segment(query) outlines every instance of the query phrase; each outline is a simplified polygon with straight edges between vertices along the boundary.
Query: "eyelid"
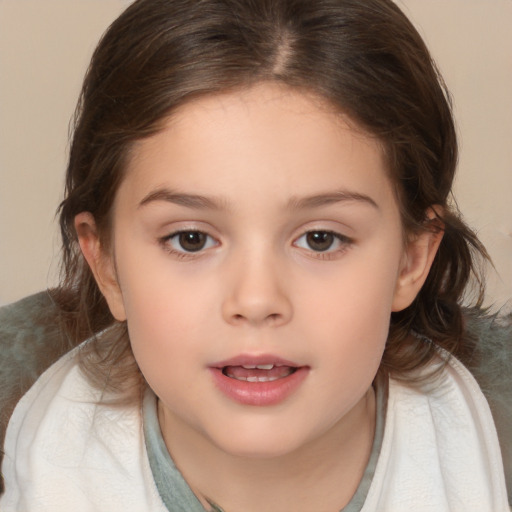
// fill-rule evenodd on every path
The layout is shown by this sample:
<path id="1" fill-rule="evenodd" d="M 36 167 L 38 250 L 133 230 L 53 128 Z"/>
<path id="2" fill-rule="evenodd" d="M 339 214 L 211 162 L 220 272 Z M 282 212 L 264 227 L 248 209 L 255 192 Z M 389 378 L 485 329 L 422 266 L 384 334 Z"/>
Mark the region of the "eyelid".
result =
<path id="1" fill-rule="evenodd" d="M 219 245 L 220 243 L 216 238 L 203 229 L 183 227 L 175 230 L 158 239 L 159 244 L 169 253 L 181 259 L 198 258 L 207 250 Z M 188 251 L 185 249 L 174 246 L 171 242 L 184 233 L 199 233 L 205 235 L 207 238 L 206 246 L 202 247 L 196 251 Z"/>
<path id="2" fill-rule="evenodd" d="M 305 231 L 293 240 L 293 245 L 302 250 L 307 252 L 310 256 L 314 258 L 327 260 L 330 259 L 334 259 L 346 252 L 354 243 L 354 239 L 336 231 L 331 229 L 321 228 L 313 228 L 313 227 Z M 313 248 L 299 245 L 296 243 L 301 239 L 314 232 L 319 233 L 324 233 L 331 234 L 336 241 L 336 245 L 333 249 L 329 248 L 323 251 L 315 251 Z"/>
<path id="3" fill-rule="evenodd" d="M 352 239 L 347 236 L 332 230 L 328 229 L 309 229 L 294 240 L 294 242 L 312 233 L 324 233 L 332 235 L 339 243 L 351 243 Z M 320 252 L 326 252 L 324 251 L 317 251 Z"/>

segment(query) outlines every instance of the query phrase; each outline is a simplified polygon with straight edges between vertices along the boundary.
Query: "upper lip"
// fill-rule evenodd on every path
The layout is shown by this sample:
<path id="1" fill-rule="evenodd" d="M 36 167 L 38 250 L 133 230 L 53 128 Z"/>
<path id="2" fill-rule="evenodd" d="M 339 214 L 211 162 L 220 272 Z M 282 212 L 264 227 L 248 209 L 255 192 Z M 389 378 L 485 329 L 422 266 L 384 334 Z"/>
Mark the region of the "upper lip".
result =
<path id="1" fill-rule="evenodd" d="M 227 366 L 251 366 L 262 365 L 287 366 L 297 368 L 303 366 L 295 362 L 270 354 L 262 354 L 254 355 L 243 354 L 218 362 L 212 364 L 211 367 L 216 368 L 223 368 Z"/>

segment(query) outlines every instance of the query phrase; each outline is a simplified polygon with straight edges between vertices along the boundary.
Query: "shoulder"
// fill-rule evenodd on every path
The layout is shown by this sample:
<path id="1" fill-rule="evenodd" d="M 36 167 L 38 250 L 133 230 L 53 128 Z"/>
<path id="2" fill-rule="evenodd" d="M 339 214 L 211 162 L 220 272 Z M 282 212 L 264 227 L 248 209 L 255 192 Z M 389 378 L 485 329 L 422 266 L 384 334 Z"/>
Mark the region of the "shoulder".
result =
<path id="1" fill-rule="evenodd" d="M 418 495 L 429 496 L 422 510 L 441 512 L 456 510 L 475 511 L 485 510 L 508 511 L 507 496 L 499 445 L 492 417 L 486 400 L 473 376 L 460 362 L 453 358 L 448 358 L 441 349 L 439 354 L 429 367 L 424 368 L 418 377 L 426 377 L 413 383 L 390 379 L 386 423 L 380 457 L 375 475 L 375 485 L 372 496 L 378 506 L 386 505 L 389 509 L 399 512 L 416 508 Z"/>
<path id="2" fill-rule="evenodd" d="M 17 402 L 36 380 L 50 365 L 71 348 L 69 343 L 59 325 L 59 309 L 52 299 L 49 292 L 41 292 L 9 305 L 0 308 L 0 446 L 3 442 L 6 426 Z"/>
<path id="3" fill-rule="evenodd" d="M 59 446 L 66 448 L 67 437 L 73 442 L 75 451 L 81 441 L 80 430 L 86 425 L 85 418 L 94 413 L 94 403 L 99 397 L 87 384 L 81 375 L 77 360 L 78 348 L 65 355 L 43 373 L 35 383 L 18 402 L 10 419 L 5 438 L 5 450 L 3 470 L 6 481 L 12 476 L 31 472 L 39 461 L 38 456 L 43 456 L 43 460 L 54 460 L 59 458 L 58 452 L 63 453 Z M 43 446 L 36 440 L 44 439 L 44 453 L 37 453 Z"/>
<path id="4" fill-rule="evenodd" d="M 1 500 L 2 510 L 119 510 L 161 510 L 160 503 L 152 478 L 145 451 L 139 404 L 110 407 L 102 392 L 92 387 L 81 373 L 78 363 L 79 347 L 64 356 L 47 370 L 17 404 L 7 428 L 3 469 L 6 490 Z"/>
<path id="5" fill-rule="evenodd" d="M 89 386 L 79 370 L 78 359 L 79 346 L 77 348 L 67 353 L 43 373 L 29 390 L 18 402 L 10 419 L 7 430 L 5 444 L 7 453 L 13 446 L 17 447 L 26 429 L 30 429 L 33 437 L 39 428 L 48 428 L 48 421 L 52 421 L 56 413 L 64 409 L 65 416 L 76 407 L 83 409 L 93 409 L 95 401 L 99 399 L 98 393 Z"/>

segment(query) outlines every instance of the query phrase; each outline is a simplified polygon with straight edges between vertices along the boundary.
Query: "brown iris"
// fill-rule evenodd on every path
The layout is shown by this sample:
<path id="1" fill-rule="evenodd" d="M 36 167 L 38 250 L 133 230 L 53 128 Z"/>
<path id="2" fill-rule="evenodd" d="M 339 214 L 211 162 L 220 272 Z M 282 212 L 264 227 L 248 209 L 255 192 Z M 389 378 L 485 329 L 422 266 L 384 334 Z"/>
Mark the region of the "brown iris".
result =
<path id="1" fill-rule="evenodd" d="M 206 244 L 207 240 L 207 235 L 204 233 L 196 231 L 188 231 L 186 232 L 182 232 L 178 234 L 179 245 L 186 251 L 191 252 L 196 252 L 204 248 Z"/>
<path id="2" fill-rule="evenodd" d="M 306 234 L 307 243 L 310 248 L 315 251 L 321 252 L 330 249 L 333 243 L 335 238 L 334 234 L 329 232 L 323 231 L 313 231 Z"/>

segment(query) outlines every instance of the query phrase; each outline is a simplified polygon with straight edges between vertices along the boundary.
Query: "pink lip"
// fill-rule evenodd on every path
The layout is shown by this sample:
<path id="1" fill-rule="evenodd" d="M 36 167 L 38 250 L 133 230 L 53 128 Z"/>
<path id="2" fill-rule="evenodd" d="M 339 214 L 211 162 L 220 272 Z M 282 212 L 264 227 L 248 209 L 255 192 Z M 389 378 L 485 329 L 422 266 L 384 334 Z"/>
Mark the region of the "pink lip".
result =
<path id="1" fill-rule="evenodd" d="M 276 366 L 286 366 L 298 368 L 302 365 L 270 354 L 260 354 L 258 355 L 240 355 L 211 365 L 212 368 L 223 368 L 227 366 L 259 365 L 268 364 L 273 364 Z"/>
<path id="2" fill-rule="evenodd" d="M 266 406 L 275 405 L 282 402 L 297 390 L 309 373 L 309 367 L 305 366 L 271 355 L 259 355 L 255 356 L 242 355 L 213 364 L 210 368 L 215 384 L 220 391 L 229 398 L 243 405 L 260 406 Z M 251 382 L 229 377 L 222 372 L 225 367 L 251 366 L 272 364 L 278 367 L 289 367 L 295 369 L 292 373 L 284 377 L 269 381 L 259 382 Z"/>

